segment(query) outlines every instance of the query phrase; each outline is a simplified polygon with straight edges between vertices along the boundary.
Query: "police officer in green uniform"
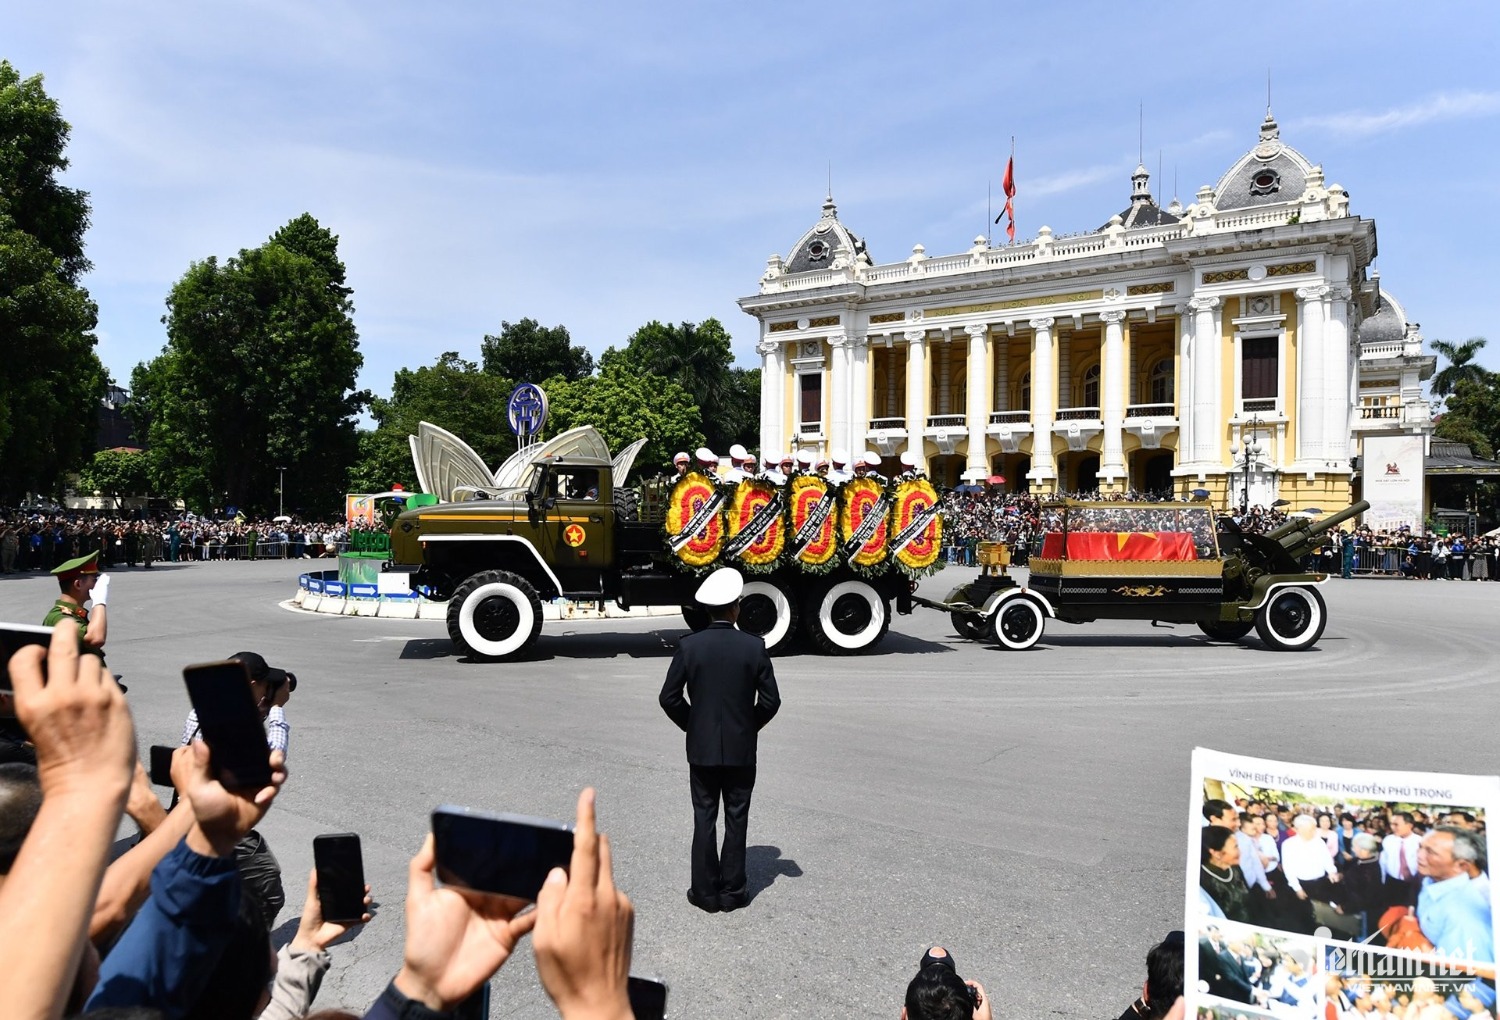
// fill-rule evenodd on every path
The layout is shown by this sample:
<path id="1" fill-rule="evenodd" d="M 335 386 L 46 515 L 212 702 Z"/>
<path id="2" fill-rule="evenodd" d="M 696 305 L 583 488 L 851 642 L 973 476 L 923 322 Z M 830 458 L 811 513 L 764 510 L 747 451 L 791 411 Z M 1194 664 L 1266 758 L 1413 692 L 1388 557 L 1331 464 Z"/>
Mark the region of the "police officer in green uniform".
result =
<path id="1" fill-rule="evenodd" d="M 106 605 L 109 583 L 109 574 L 100 574 L 98 565 L 99 555 L 97 550 L 62 563 L 50 572 L 59 579 L 60 594 L 43 621 L 44 625 L 50 627 L 65 619 L 72 619 L 77 622 L 82 650 L 102 655 L 107 633 L 107 616 Z M 92 601 L 92 613 L 83 606 L 86 601 Z"/>

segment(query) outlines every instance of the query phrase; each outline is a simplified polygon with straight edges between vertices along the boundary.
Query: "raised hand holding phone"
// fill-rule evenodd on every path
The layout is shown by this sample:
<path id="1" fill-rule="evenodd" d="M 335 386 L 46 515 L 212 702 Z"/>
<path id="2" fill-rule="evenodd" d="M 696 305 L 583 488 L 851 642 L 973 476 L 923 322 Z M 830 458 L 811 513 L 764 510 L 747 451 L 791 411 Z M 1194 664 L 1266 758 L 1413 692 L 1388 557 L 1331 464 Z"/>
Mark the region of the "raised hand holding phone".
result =
<path id="1" fill-rule="evenodd" d="M 329 920 L 324 915 L 321 903 L 321 891 L 317 868 L 310 871 L 307 895 L 298 929 L 291 944 L 293 948 L 311 952 L 321 952 L 354 927 L 372 920 L 372 916 L 369 912 L 371 901 L 368 884 L 362 887 L 361 898 L 361 908 L 356 920 L 346 922 Z"/>
<path id="2" fill-rule="evenodd" d="M 585 788 L 578 799 L 571 870 L 555 868 L 548 877 L 537 899 L 534 946 L 538 975 L 564 1020 L 630 1020 L 632 1013 L 627 991 L 633 934 L 633 907 L 628 897 L 614 886 L 608 837 L 596 833 L 594 789 Z"/>
<path id="3" fill-rule="evenodd" d="M 360 837 L 352 832 L 318 835 L 314 840 L 314 881 L 322 919 L 346 925 L 359 923 L 365 915 L 367 887 L 364 882 Z"/>
<path id="4" fill-rule="evenodd" d="M 214 775 L 228 789 L 262 789 L 271 783 L 271 769 L 268 764 L 267 741 L 261 716 L 250 688 L 250 675 L 245 664 L 237 659 L 186 666 L 182 672 L 203 739 L 212 750 Z"/>

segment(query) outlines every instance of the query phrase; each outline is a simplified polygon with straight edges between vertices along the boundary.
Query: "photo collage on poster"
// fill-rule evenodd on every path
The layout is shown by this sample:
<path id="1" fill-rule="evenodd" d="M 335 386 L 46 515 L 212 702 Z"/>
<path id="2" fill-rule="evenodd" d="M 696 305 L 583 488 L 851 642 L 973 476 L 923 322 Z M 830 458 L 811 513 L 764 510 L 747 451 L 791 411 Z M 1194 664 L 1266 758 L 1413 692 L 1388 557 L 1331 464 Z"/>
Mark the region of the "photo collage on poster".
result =
<path id="1" fill-rule="evenodd" d="M 1495 1020 L 1495 903 L 1489 884 L 1486 821 L 1500 802 L 1500 778 L 1334 768 L 1253 759 L 1201 749 L 1194 752 L 1184 931 L 1198 948 L 1185 954 L 1187 1007 L 1196 1020 L 1256 1020 L 1267 1017 L 1330 1020 Z"/>

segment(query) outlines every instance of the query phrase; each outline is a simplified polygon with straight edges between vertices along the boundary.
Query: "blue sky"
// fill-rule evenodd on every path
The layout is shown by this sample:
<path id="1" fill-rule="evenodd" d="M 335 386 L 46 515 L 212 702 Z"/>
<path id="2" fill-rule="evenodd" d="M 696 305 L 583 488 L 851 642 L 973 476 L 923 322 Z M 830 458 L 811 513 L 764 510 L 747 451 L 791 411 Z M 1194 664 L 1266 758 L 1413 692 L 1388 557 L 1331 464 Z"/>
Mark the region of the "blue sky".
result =
<path id="1" fill-rule="evenodd" d="M 193 260 L 253 246 L 305 210 L 341 236 L 365 359 L 361 385 L 389 394 L 393 372 L 455 350 L 477 360 L 480 337 L 524 316 L 569 327 L 575 340 L 598 353 L 650 319 L 725 322 L 742 364 L 754 364 L 754 324 L 734 302 L 755 289 L 769 253 L 783 254 L 817 217 L 830 170 L 841 219 L 866 239 L 877 262 L 899 261 L 920 241 L 931 256 L 965 250 L 985 227 L 986 185 L 998 182 L 1015 135 L 1019 240 L 1045 223 L 1058 233 L 1094 229 L 1127 204 L 1144 103 L 1144 144 L 1156 194 L 1189 201 L 1255 143 L 1270 69 L 1281 136 L 1348 189 L 1354 213 L 1377 220 L 1381 277 L 1430 340 L 1491 336 L 1481 361 L 1500 369 L 1500 330 L 1492 329 L 1500 252 L 1489 233 L 1500 220 L 1500 14 L 1494 4 L 1325 3 L 1295 15 L 1296 5 L 862 3 L 858 5 L 679 3 L 288 2 L 11 4 L 0 50 L 25 75 L 40 72 L 72 125 L 70 183 L 92 193 L 89 288 L 100 306 L 100 355 L 119 380 L 164 345 L 163 298 Z"/>

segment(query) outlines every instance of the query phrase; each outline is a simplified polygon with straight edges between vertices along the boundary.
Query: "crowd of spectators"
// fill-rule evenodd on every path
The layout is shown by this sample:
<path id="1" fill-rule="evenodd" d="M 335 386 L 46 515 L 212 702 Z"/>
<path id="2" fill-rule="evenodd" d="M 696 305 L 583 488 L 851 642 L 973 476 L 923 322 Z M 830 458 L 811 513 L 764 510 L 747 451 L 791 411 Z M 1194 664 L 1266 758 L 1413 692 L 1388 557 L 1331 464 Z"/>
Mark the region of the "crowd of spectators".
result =
<path id="1" fill-rule="evenodd" d="M 98 550 L 102 567 L 149 566 L 157 562 L 180 562 L 290 558 L 294 559 L 332 556 L 346 547 L 350 529 L 341 521 L 306 521 L 289 517 L 284 520 L 213 519 L 186 514 L 120 516 L 81 511 L 40 513 L 0 512 L 0 573 L 47 571 L 63 562 Z"/>

